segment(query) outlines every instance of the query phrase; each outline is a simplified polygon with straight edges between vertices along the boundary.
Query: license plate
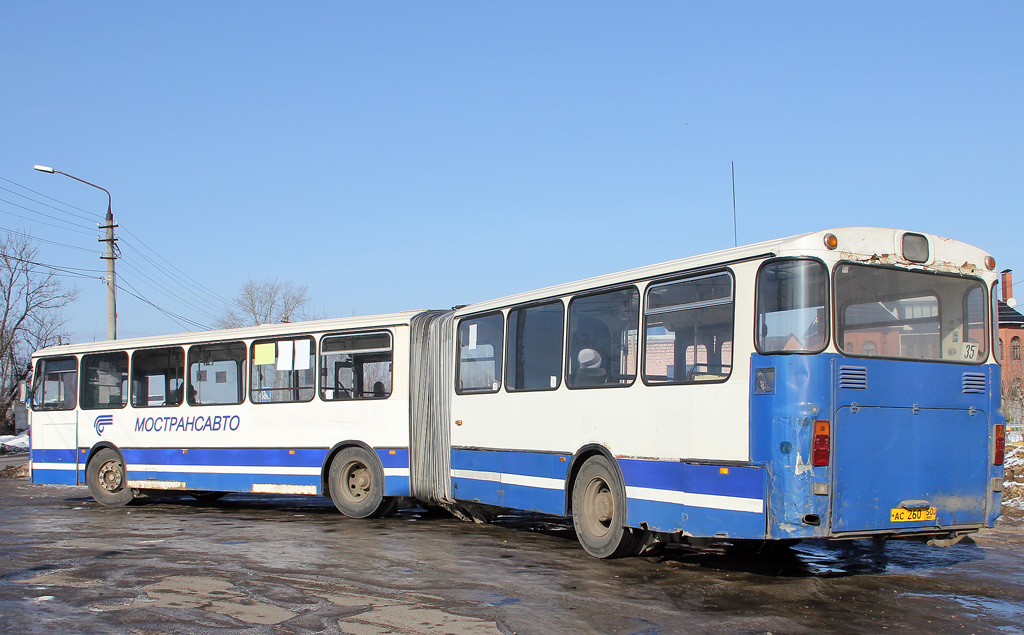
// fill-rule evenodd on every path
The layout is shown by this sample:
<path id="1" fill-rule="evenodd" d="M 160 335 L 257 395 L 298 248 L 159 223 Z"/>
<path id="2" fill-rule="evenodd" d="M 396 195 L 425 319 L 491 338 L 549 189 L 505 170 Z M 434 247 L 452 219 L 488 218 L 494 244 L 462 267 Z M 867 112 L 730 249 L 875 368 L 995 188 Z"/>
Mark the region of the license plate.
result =
<path id="1" fill-rule="evenodd" d="M 909 509 L 897 508 L 891 509 L 890 522 L 896 522 L 934 521 L 936 518 L 936 508 L 934 507 L 919 509 Z"/>

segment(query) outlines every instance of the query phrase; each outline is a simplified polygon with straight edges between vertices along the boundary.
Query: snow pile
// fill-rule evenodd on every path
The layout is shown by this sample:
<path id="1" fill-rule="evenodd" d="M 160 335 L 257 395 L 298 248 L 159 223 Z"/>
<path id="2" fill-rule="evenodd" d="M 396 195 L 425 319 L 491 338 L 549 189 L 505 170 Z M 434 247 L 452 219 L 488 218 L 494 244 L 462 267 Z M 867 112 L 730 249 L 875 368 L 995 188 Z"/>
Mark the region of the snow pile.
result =
<path id="1" fill-rule="evenodd" d="M 0 454 L 17 453 L 29 451 L 29 439 L 27 431 L 15 436 L 6 435 L 0 436 Z"/>
<path id="2" fill-rule="evenodd" d="M 1013 446 L 1007 444 L 1004 465 L 1004 490 L 1002 496 L 1002 514 L 1012 518 L 1024 518 L 1024 446 L 1017 445 Z"/>

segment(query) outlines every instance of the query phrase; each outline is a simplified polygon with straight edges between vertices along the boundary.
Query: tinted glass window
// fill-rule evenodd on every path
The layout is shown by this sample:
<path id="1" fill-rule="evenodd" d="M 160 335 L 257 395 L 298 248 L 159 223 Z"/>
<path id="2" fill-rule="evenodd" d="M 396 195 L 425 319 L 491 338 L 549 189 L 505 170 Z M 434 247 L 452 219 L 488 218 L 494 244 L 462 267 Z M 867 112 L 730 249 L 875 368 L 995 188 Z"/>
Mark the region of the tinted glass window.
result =
<path id="1" fill-rule="evenodd" d="M 500 389 L 502 361 L 503 329 L 503 317 L 501 313 L 466 318 L 458 324 L 458 344 L 459 354 L 456 372 L 458 393 L 496 392 Z"/>
<path id="2" fill-rule="evenodd" d="M 188 404 L 196 405 L 239 404 L 244 400 L 244 366 L 246 355 L 246 345 L 241 342 L 222 343 L 192 346 L 188 352 Z"/>
<path id="3" fill-rule="evenodd" d="M 183 349 L 179 347 L 138 351 L 132 354 L 132 406 L 137 407 L 179 406 L 183 403 L 184 369 L 185 362 Z"/>
<path id="4" fill-rule="evenodd" d="M 635 286 L 630 288 L 574 298 L 569 306 L 569 351 L 567 385 L 572 388 L 629 386 L 635 380 L 637 364 L 637 340 L 639 316 L 639 294 Z"/>
<path id="5" fill-rule="evenodd" d="M 320 396 L 325 400 L 386 399 L 392 393 L 392 346 L 390 332 L 328 336 L 321 340 L 320 372 L 321 376 Z"/>
<path id="6" fill-rule="evenodd" d="M 85 355 L 82 359 L 82 380 L 80 401 L 82 409 L 121 408 L 127 404 L 128 389 L 128 356 L 126 352 Z"/>
<path id="7" fill-rule="evenodd" d="M 564 308 L 561 301 L 541 305 L 510 310 L 508 316 L 508 358 L 506 362 L 506 389 L 512 391 L 552 390 L 558 388 L 561 376 Z"/>
<path id="8" fill-rule="evenodd" d="M 645 319 L 645 355 L 644 378 L 647 383 L 660 384 L 675 384 L 724 380 L 731 374 L 733 338 L 733 287 L 731 275 L 722 273 L 652 286 L 648 292 Z"/>

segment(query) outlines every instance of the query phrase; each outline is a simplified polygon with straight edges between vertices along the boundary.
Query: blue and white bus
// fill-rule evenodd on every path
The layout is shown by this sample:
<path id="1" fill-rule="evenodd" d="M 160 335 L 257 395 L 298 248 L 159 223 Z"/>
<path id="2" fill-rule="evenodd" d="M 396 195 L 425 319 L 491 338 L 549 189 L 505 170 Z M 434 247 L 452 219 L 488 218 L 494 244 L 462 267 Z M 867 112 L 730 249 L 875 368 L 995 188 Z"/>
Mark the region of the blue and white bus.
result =
<path id="1" fill-rule="evenodd" d="M 995 260 L 982 250 L 939 236 L 882 228 L 843 228 L 801 235 L 635 269 L 444 311 L 425 311 L 47 348 L 35 356 L 32 447 L 33 479 L 40 483 L 86 483 L 101 504 L 125 504 L 137 496 L 173 491 L 213 496 L 229 491 L 328 495 L 346 516 L 386 515 L 402 504 L 442 506 L 462 518 L 482 520 L 506 508 L 571 517 L 583 548 L 598 558 L 636 554 L 654 542 L 882 537 L 912 537 L 946 545 L 995 522 L 1000 510 L 1006 421 L 1000 412 L 999 369 L 993 351 Z"/>

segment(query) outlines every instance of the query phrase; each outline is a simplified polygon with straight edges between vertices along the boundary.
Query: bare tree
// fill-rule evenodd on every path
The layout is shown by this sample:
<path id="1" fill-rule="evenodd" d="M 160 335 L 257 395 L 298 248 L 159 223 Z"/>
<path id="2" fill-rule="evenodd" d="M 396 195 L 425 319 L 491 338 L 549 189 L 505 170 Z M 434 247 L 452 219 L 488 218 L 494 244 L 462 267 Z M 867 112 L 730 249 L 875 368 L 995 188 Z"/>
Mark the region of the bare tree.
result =
<path id="1" fill-rule="evenodd" d="M 52 269 L 38 263 L 38 249 L 29 237 L 10 233 L 0 240 L 0 427 L 8 427 L 11 422 L 9 418 L 12 403 L 16 397 L 19 381 L 29 379 L 31 371 L 31 355 L 36 349 L 57 343 L 67 335 L 67 320 L 61 311 L 78 297 L 78 288 L 65 288 Z"/>
<path id="2" fill-rule="evenodd" d="M 221 328 L 229 328 L 295 321 L 315 317 L 309 310 L 310 298 L 307 285 L 298 285 L 292 281 L 281 282 L 278 278 L 260 280 L 248 279 L 216 325 Z"/>

